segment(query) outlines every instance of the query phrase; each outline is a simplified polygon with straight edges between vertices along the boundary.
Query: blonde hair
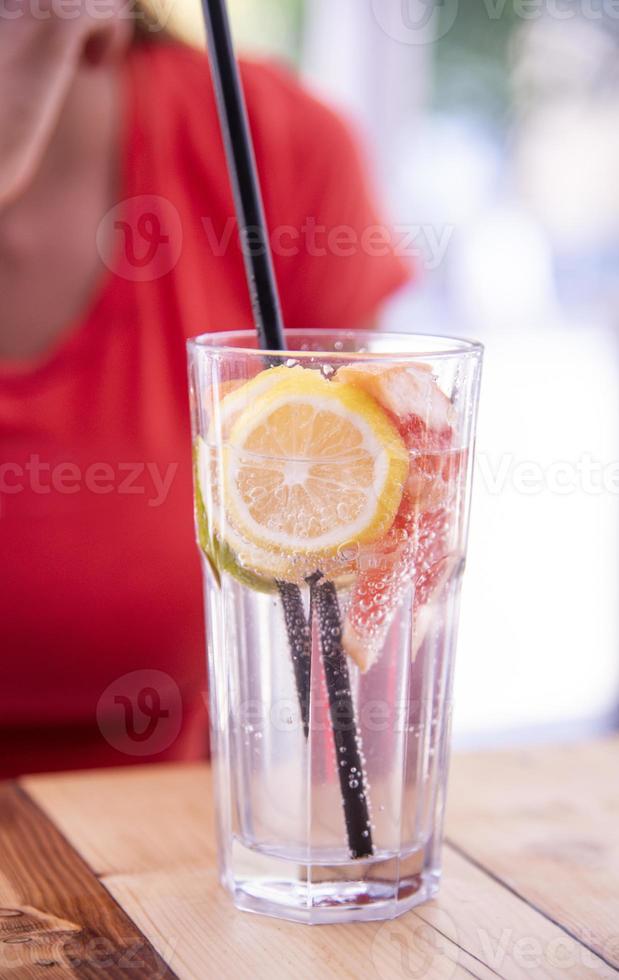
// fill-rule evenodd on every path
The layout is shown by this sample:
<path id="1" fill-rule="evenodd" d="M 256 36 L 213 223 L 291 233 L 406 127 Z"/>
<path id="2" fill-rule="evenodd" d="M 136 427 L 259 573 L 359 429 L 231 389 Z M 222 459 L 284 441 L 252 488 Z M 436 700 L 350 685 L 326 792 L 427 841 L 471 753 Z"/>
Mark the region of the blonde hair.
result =
<path id="1" fill-rule="evenodd" d="M 133 7 L 136 14 L 135 25 L 135 43 L 155 43 L 173 39 L 178 39 L 175 35 L 174 31 L 163 25 L 160 16 L 148 0 L 134 0 Z"/>
<path id="2" fill-rule="evenodd" d="M 171 42 L 182 43 L 202 49 L 205 47 L 204 23 L 199 0 L 132 0 L 135 14 L 135 43 L 149 44 Z"/>

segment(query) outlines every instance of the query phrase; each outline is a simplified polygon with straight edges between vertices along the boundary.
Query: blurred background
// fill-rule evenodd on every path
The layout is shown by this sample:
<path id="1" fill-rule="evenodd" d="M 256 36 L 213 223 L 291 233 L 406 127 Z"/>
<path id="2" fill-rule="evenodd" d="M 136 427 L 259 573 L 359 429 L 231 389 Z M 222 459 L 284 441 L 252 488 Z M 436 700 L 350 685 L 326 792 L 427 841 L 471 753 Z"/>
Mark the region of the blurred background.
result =
<path id="1" fill-rule="evenodd" d="M 353 119 L 364 135 L 402 246 L 417 257 L 418 282 L 392 304 L 385 317 L 391 329 L 469 335 L 482 340 L 487 349 L 479 432 L 479 451 L 455 693 L 455 743 L 469 745 L 574 736 L 607 729 L 619 723 L 619 181 L 619 10 L 616 4 L 577 0 L 231 0 L 236 37 L 247 54 L 285 59 L 309 84 Z M 196 45 L 204 43 L 199 6 L 191 0 L 166 0 L 171 25 Z"/>

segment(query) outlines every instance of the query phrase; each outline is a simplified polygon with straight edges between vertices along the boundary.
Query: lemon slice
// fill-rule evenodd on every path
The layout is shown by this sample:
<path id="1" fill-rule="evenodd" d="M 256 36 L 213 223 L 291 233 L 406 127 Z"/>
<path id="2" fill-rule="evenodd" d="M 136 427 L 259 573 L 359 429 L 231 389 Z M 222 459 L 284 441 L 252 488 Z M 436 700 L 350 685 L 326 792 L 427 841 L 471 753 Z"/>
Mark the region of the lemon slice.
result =
<path id="1" fill-rule="evenodd" d="M 233 526 L 249 541 L 273 553 L 288 555 L 333 556 L 347 546 L 377 541 L 389 529 L 399 508 L 408 467 L 407 449 L 393 424 L 372 397 L 353 385 L 332 383 L 312 369 L 301 369 L 256 397 L 232 424 L 224 458 L 225 503 Z"/>
<path id="2" fill-rule="evenodd" d="M 217 398 L 214 389 L 209 389 L 208 403 L 210 422 L 206 440 L 198 437 L 195 450 L 195 461 L 197 493 L 197 520 L 200 546 L 217 573 L 226 572 L 243 583 L 259 591 L 273 591 L 275 579 L 301 584 L 315 569 L 313 562 L 303 555 L 288 555 L 277 549 L 264 548 L 246 539 L 230 519 L 229 508 L 222 508 L 222 479 L 217 459 L 221 457 L 216 445 L 226 442 L 235 421 L 243 411 L 254 404 L 256 398 L 284 380 L 291 381 L 308 372 L 296 365 L 270 368 L 260 373 L 248 382 L 228 381 L 220 383 Z M 350 584 L 355 559 L 349 556 L 338 557 L 323 563 L 323 571 L 343 587 Z"/>
<path id="3" fill-rule="evenodd" d="M 198 438 L 196 446 L 196 469 L 199 545 L 219 572 L 228 571 L 238 578 L 249 578 L 253 575 L 257 579 L 268 578 L 270 582 L 254 582 L 254 586 L 264 591 L 275 586 L 273 580 L 278 578 L 285 579 L 290 564 L 279 554 L 272 554 L 257 547 L 243 538 L 227 520 L 221 504 L 220 491 L 217 479 L 216 452 L 203 439 Z"/>
<path id="4" fill-rule="evenodd" d="M 251 404 L 253 400 L 286 378 L 294 377 L 304 370 L 299 366 L 289 366 L 281 365 L 265 369 L 247 382 L 236 380 L 221 382 L 219 386 L 219 397 L 217 397 L 213 388 L 209 389 L 208 405 L 210 418 L 210 423 L 207 435 L 207 443 L 216 446 L 218 439 L 225 441 L 229 436 L 233 423 L 241 412 Z"/>
<path id="5" fill-rule="evenodd" d="M 227 573 L 243 584 L 257 591 L 266 593 L 275 591 L 277 580 L 301 585 L 316 569 L 313 560 L 304 555 L 288 556 L 281 551 L 262 548 L 245 539 L 226 518 L 220 499 L 219 489 L 215 479 L 217 474 L 214 449 L 198 436 L 195 451 L 195 471 L 196 489 L 195 502 L 198 543 L 217 576 Z M 345 556 L 325 561 L 321 567 L 323 572 L 343 589 L 352 583 L 356 557 Z"/>
<path id="6" fill-rule="evenodd" d="M 204 529 L 198 520 L 200 546 L 218 571 L 227 571 L 239 580 L 261 591 L 267 591 L 274 587 L 273 579 L 291 577 L 289 564 L 281 555 L 263 551 L 243 538 L 229 521 L 221 505 L 221 473 L 217 460 L 222 457 L 218 447 L 225 443 L 235 420 L 256 398 L 286 378 L 293 377 L 302 367 L 281 365 L 264 370 L 248 381 L 232 380 L 220 382 L 217 388 L 209 388 L 205 399 L 210 419 L 206 441 L 198 436 L 196 452 L 196 481 L 202 509 Z"/>

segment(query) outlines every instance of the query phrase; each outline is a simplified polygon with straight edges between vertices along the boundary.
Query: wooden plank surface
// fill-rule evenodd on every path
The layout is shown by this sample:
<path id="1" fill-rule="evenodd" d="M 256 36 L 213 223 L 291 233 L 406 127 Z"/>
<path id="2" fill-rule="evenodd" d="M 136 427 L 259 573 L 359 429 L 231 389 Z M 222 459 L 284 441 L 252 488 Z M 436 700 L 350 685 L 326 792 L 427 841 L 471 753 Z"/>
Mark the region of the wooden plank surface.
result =
<path id="1" fill-rule="evenodd" d="M 619 737 L 591 743 L 522 751 L 482 753 L 458 757 L 454 762 L 450 786 L 447 827 L 448 840 L 464 855 L 478 863 L 613 966 L 619 967 Z"/>
<path id="2" fill-rule="evenodd" d="M 4 980 L 27 980 L 44 976 L 50 980 L 65 980 L 72 977 L 97 980 L 103 975 L 110 978 L 166 978 L 174 975 L 77 854 L 34 803 L 18 787 L 0 784 L 0 977 Z"/>
<path id="3" fill-rule="evenodd" d="M 180 980 L 217 980 L 229 972 L 237 980 L 254 980 L 267 977 L 271 980 L 313 980 L 317 978 L 351 980 L 363 976 L 399 980 L 402 955 L 413 975 L 434 980 L 448 980 L 453 977 L 470 979 L 471 974 L 465 962 L 458 962 L 460 950 L 417 917 L 406 916 L 396 933 L 394 924 L 369 924 L 315 928 L 236 912 L 229 901 L 224 900 L 214 870 L 175 873 L 170 870 L 135 876 L 109 878 L 106 885 L 164 956 L 168 948 L 175 951 L 175 969 Z M 473 975 L 487 980 L 492 974 L 474 970 Z"/>
<path id="4" fill-rule="evenodd" d="M 382 980 L 448 980 L 472 976 L 484 980 L 611 980 L 617 973 L 520 899 L 448 848 L 445 854 L 445 878 L 439 899 L 395 921 L 312 928 L 237 912 L 221 890 L 213 868 L 176 872 L 170 869 L 151 873 L 107 878 L 105 885 L 166 960 L 170 956 L 180 980 L 217 980 L 232 967 L 233 980 L 288 980 L 293 975 L 297 980 L 375 978 Z"/>
<path id="5" fill-rule="evenodd" d="M 49 816 L 97 874 L 130 873 L 211 862 L 215 857 L 210 770 L 206 765 L 163 765 L 155 767 L 147 766 L 24 778 L 20 784 Z"/>
<path id="6" fill-rule="evenodd" d="M 210 776 L 206 766 L 162 767 L 30 778 L 22 784 L 102 878 L 105 886 L 182 980 L 207 980 L 223 975 L 233 962 L 235 978 L 328 977 L 404 978 L 501 977 L 510 980 L 584 980 L 619 976 L 612 934 L 619 933 L 619 877 L 613 872 L 619 810 L 611 766 L 619 741 L 562 750 L 546 749 L 530 753 L 494 753 L 455 757 L 450 792 L 449 834 L 454 846 L 445 848 L 445 876 L 439 899 L 394 922 L 313 929 L 238 913 L 215 879 Z M 594 834 L 611 868 L 591 859 L 592 849 L 584 843 Z M 544 847 L 531 847 L 532 827 L 544 829 Z M 566 846 L 569 840 L 580 840 L 580 851 Z M 536 878 L 535 867 L 545 869 Z"/>

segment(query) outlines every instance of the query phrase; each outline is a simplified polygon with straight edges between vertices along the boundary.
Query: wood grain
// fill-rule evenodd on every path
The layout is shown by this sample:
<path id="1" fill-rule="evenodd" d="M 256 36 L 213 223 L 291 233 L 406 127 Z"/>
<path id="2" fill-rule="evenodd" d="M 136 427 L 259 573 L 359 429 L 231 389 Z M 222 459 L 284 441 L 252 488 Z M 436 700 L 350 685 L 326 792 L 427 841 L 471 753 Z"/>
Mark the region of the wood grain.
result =
<path id="1" fill-rule="evenodd" d="M 618 974 L 529 906 L 448 848 L 445 855 L 445 882 L 439 899 L 395 921 L 316 929 L 238 913 L 221 890 L 213 869 L 109 877 L 105 885 L 165 959 L 171 958 L 180 980 L 216 980 L 234 963 L 234 978 L 281 980 L 312 980 L 316 977 L 335 978 L 378 977 L 387 980 L 409 980 L 413 977 L 441 980 L 472 975 L 483 980 L 609 980 Z"/>
<path id="2" fill-rule="evenodd" d="M 37 980 L 43 976 L 52 980 L 78 977 L 82 980 L 100 980 L 102 974 L 113 979 L 169 978 L 175 976 L 69 845 L 36 806 L 16 786 L 0 785 L 0 977 L 7 980 Z"/>
<path id="3" fill-rule="evenodd" d="M 216 862 L 210 769 L 205 765 L 160 765 L 24 778 L 21 782 L 26 791 L 51 818 L 96 874 L 130 873 Z"/>
<path id="4" fill-rule="evenodd" d="M 174 956 L 175 971 L 181 980 L 216 980 L 229 974 L 236 980 L 254 980 L 267 977 L 271 980 L 315 980 L 316 976 L 330 980 L 356 980 L 359 976 L 379 977 L 385 980 L 410 980 L 411 975 L 433 980 L 470 979 L 471 973 L 459 959 L 460 951 L 451 941 L 445 940 L 418 918 L 410 915 L 401 921 L 397 935 L 393 937 L 394 923 L 314 928 L 236 912 L 231 902 L 221 890 L 214 871 L 210 869 L 193 872 L 166 871 L 132 876 L 119 876 L 108 879 L 105 884 L 164 958 Z M 491 975 L 474 969 L 473 976 L 487 980 Z"/>
<path id="5" fill-rule="evenodd" d="M 222 977 L 285 979 L 362 977 L 395 980 L 443 980 L 473 976 L 483 980 L 608 980 L 619 976 L 613 936 L 619 933 L 619 877 L 617 865 L 619 794 L 612 776 L 617 770 L 618 740 L 585 746 L 522 752 L 478 754 L 454 758 L 448 827 L 452 845 L 445 848 L 445 874 L 439 899 L 394 922 L 314 929 L 237 912 L 216 879 L 210 773 L 206 766 L 165 766 L 25 779 L 23 785 L 99 875 L 106 887 L 181 980 L 207 980 Z"/>
<path id="6" fill-rule="evenodd" d="M 444 873 L 438 900 L 417 910 L 420 917 L 432 921 L 455 942 L 506 980 L 542 980 L 547 977 L 562 980 L 590 980 L 594 977 L 617 978 L 619 974 L 557 925 L 542 915 L 527 902 L 515 895 L 485 871 L 476 867 L 447 845 L 444 849 Z M 436 913 L 439 909 L 444 917 L 442 922 L 433 919 Z"/>
<path id="7" fill-rule="evenodd" d="M 474 860 L 613 966 L 619 966 L 619 738 L 599 742 L 523 751 L 485 753 L 456 757 L 452 767 L 447 826 L 447 837 L 462 854 Z"/>

